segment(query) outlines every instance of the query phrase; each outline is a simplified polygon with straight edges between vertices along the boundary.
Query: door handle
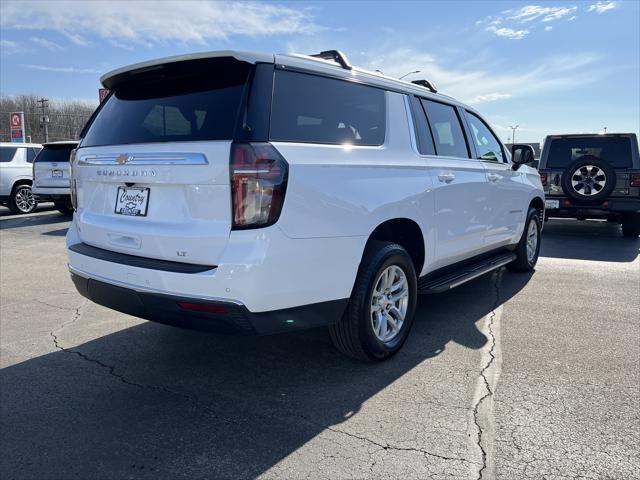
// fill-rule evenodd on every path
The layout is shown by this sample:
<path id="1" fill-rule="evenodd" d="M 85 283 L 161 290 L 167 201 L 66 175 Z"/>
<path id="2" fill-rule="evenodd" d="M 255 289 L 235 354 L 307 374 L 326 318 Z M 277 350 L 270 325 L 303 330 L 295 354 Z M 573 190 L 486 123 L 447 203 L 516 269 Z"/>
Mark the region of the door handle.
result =
<path id="1" fill-rule="evenodd" d="M 455 181 L 455 175 L 451 173 L 442 173 L 438 175 L 438 177 L 439 181 L 445 183 L 451 183 L 454 179 Z"/>
<path id="2" fill-rule="evenodd" d="M 501 179 L 501 175 L 493 173 L 489 173 L 487 176 L 488 180 L 492 182 L 496 182 Z"/>

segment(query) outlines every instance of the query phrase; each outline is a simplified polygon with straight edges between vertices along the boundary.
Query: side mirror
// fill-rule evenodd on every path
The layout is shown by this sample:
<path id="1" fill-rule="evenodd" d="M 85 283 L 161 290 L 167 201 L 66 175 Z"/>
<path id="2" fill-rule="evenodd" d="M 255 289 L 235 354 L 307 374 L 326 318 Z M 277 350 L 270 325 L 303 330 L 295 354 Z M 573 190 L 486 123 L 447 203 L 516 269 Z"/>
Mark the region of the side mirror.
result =
<path id="1" fill-rule="evenodd" d="M 522 165 L 528 164 L 534 162 L 534 152 L 533 148 L 529 145 L 523 144 L 513 144 L 511 148 L 512 157 L 513 169 L 516 170 Z"/>

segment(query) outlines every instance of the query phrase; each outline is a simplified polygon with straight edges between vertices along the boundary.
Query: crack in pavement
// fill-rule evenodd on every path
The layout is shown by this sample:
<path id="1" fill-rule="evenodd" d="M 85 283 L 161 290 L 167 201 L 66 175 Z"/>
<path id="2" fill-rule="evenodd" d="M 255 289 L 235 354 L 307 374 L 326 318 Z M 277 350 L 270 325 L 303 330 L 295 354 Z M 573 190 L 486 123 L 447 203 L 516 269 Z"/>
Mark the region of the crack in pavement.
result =
<path id="1" fill-rule="evenodd" d="M 195 407 L 203 409 L 213 416 L 218 420 L 224 420 L 231 424 L 231 419 L 223 419 L 212 409 L 208 405 L 204 404 L 191 395 L 179 392 L 162 385 L 152 385 L 135 382 L 130 380 L 122 374 L 115 371 L 115 365 L 109 365 L 80 351 L 64 347 L 60 343 L 58 335 L 63 329 L 79 320 L 82 315 L 82 308 L 89 304 L 89 301 L 85 299 L 76 309 L 72 319 L 64 323 L 57 328 L 49 332 L 55 346 L 59 350 L 66 353 L 74 355 L 90 363 L 93 363 L 106 370 L 109 375 L 114 377 L 124 384 L 138 388 L 159 391 L 182 398 Z"/>
<path id="2" fill-rule="evenodd" d="M 76 310 L 76 315 L 78 308 L 74 309 L 73 307 L 64 307 L 57 305 L 51 304 L 39 299 L 34 299 L 35 302 L 49 307 L 61 310 L 67 311 L 72 310 Z M 68 323 L 72 323 L 74 322 L 70 322 Z"/>
<path id="3" fill-rule="evenodd" d="M 216 411 L 200 401 L 192 395 L 174 390 L 163 385 L 145 384 L 133 381 L 116 371 L 116 365 L 110 365 L 81 351 L 63 346 L 60 340 L 59 335 L 62 330 L 80 320 L 83 314 L 83 310 L 90 302 L 85 299 L 76 309 L 72 318 L 55 329 L 49 332 L 55 346 L 58 350 L 77 357 L 85 361 L 96 365 L 124 384 L 141 389 L 160 391 L 170 395 L 178 396 L 192 405 L 196 408 L 204 410 L 218 420 L 223 420 L 228 423 L 234 423 L 232 419 L 221 417 Z M 461 462 L 465 464 L 480 466 L 481 473 L 486 466 L 486 458 L 483 451 L 483 463 L 459 457 L 442 455 L 424 449 L 412 447 L 402 447 L 381 442 L 359 435 L 348 432 L 310 419 L 303 415 L 298 414 L 298 417 L 307 423 L 326 430 L 353 438 L 373 445 L 384 451 L 398 451 L 415 452 L 427 457 L 436 458 L 441 460 Z M 493 360 L 492 346 L 490 362 L 484 367 L 483 372 L 488 368 Z M 370 469 L 373 469 L 377 462 L 373 457 Z M 478 437 L 478 444 L 482 438 Z M 488 382 L 486 387 L 490 390 Z M 483 398 L 478 403 L 482 402 Z"/>
<path id="4" fill-rule="evenodd" d="M 476 462 L 471 461 L 464 458 L 456 457 L 450 457 L 434 453 L 426 450 L 413 447 L 400 447 L 391 445 L 387 443 L 381 443 L 366 437 L 358 435 L 327 425 L 314 421 L 300 414 L 300 418 L 311 424 L 333 432 L 348 436 L 359 440 L 364 441 L 376 446 L 385 451 L 410 451 L 420 453 L 424 455 L 450 461 L 459 461 L 464 463 L 479 464 Z"/>
<path id="5" fill-rule="evenodd" d="M 476 432 L 476 444 L 481 454 L 482 463 L 480 468 L 477 473 L 477 479 L 482 480 L 485 472 L 488 466 L 488 460 L 489 453 L 483 443 L 485 437 L 485 433 L 481 424 L 483 420 L 487 423 L 490 422 L 490 418 L 482 418 L 483 414 L 480 410 L 486 401 L 492 401 L 492 397 L 494 393 L 488 378 L 487 373 L 494 363 L 496 359 L 496 336 L 494 330 L 494 325 L 497 315 L 496 311 L 500 305 L 500 284 L 502 277 L 503 270 L 501 269 L 495 273 L 494 286 L 496 298 L 492 310 L 489 315 L 487 326 L 488 339 L 490 343 L 490 347 L 488 350 L 488 359 L 481 370 L 479 379 L 481 379 L 484 387 L 484 394 L 477 401 L 473 407 L 473 419 Z"/>

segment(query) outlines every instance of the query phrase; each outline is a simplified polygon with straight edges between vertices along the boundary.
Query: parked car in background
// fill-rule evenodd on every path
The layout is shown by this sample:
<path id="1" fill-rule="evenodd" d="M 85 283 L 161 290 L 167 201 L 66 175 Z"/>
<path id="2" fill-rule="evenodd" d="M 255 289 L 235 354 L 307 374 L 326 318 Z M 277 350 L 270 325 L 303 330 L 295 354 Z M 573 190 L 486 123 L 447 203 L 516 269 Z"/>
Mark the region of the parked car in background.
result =
<path id="1" fill-rule="evenodd" d="M 0 142 L 0 204 L 7 207 L 15 214 L 23 214 L 32 212 L 37 206 L 37 202 L 32 191 L 32 181 L 33 177 L 32 166 L 35 157 L 42 148 L 41 144 L 21 143 L 12 143 Z"/>
<path id="2" fill-rule="evenodd" d="M 514 144 L 517 164 L 478 111 L 438 92 L 428 81 L 407 82 L 352 67 L 341 52 L 327 51 L 316 56 L 280 55 L 225 51 L 166 58 L 122 68 L 105 75 L 101 80 L 111 93 L 85 128 L 73 162 L 72 195 L 77 209 L 66 238 L 71 276 L 79 292 L 95 302 L 138 317 L 178 326 L 241 334 L 268 334 L 328 325 L 335 346 L 347 355 L 370 361 L 382 361 L 400 350 L 412 327 L 418 293 L 443 292 L 505 265 L 515 270 L 532 271 L 538 258 L 545 198 L 537 171 L 525 164 L 534 160 L 531 146 Z"/>
<path id="3" fill-rule="evenodd" d="M 45 143 L 42 149 L 33 162 L 33 193 L 37 195 L 38 200 L 43 201 L 52 201 L 60 212 L 64 214 L 72 214 L 73 212 L 70 195 L 70 167 L 69 158 L 72 152 L 77 146 L 79 142 L 73 141 L 62 141 L 58 142 Z"/>
<path id="4" fill-rule="evenodd" d="M 640 158 L 637 138 L 635 134 L 620 134 L 613 133 L 600 135 L 589 134 L 573 135 L 553 135 L 546 138 L 543 149 L 539 169 L 546 196 L 546 211 L 548 217 L 587 219 L 604 219 L 621 224 L 623 235 L 633 237 L 640 236 Z"/>

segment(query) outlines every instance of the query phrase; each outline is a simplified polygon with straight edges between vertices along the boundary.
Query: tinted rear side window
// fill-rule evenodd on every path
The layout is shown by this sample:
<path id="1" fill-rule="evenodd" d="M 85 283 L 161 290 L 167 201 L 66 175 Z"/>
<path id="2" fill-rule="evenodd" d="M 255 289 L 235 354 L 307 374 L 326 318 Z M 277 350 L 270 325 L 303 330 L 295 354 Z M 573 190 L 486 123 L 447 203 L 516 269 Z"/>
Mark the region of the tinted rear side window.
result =
<path id="1" fill-rule="evenodd" d="M 270 138 L 275 141 L 321 143 L 328 144 L 377 145 L 384 144 L 386 120 L 385 95 L 384 90 L 347 81 L 293 72 L 276 71 L 271 120 Z"/>
<path id="2" fill-rule="evenodd" d="M 37 155 L 41 150 L 40 148 L 28 148 L 27 151 L 27 162 L 29 163 L 33 163 Z"/>
<path id="3" fill-rule="evenodd" d="M 433 135 L 435 143 L 436 153 L 439 156 L 449 156 L 454 157 L 469 158 L 469 153 L 459 117 L 454 107 L 437 102 L 421 99 L 422 104 L 425 109 Z"/>
<path id="4" fill-rule="evenodd" d="M 13 147 L 0 147 L 0 163 L 6 163 L 11 162 L 16 152 L 17 148 Z"/>
<path id="5" fill-rule="evenodd" d="M 410 97 L 411 108 L 413 116 L 414 126 L 416 130 L 417 143 L 418 151 L 424 155 L 435 155 L 435 150 L 434 143 L 430 127 L 427 121 L 425 112 L 419 99 L 412 96 Z"/>
<path id="6" fill-rule="evenodd" d="M 222 58 L 170 64 L 123 79 L 114 89 L 87 130 L 82 143 L 83 147 L 90 146 L 140 143 L 198 141 L 205 140 L 232 140 L 243 92 L 252 68 L 249 64 L 228 58 Z"/>
<path id="7" fill-rule="evenodd" d="M 575 137 L 551 139 L 546 166 L 548 168 L 564 168 L 580 158 L 584 156 L 595 156 L 609 163 L 615 167 L 622 168 L 632 168 L 632 158 L 631 143 L 629 137 L 611 137 L 599 136 L 597 137 Z"/>
<path id="8" fill-rule="evenodd" d="M 71 152 L 74 147 L 70 147 L 64 148 L 57 147 L 57 148 L 46 147 L 42 149 L 40 153 L 36 156 L 35 161 L 36 163 L 47 162 L 68 162 Z"/>

